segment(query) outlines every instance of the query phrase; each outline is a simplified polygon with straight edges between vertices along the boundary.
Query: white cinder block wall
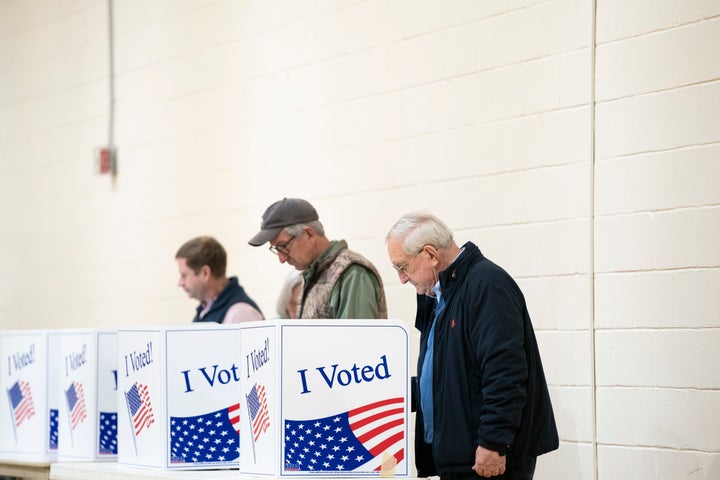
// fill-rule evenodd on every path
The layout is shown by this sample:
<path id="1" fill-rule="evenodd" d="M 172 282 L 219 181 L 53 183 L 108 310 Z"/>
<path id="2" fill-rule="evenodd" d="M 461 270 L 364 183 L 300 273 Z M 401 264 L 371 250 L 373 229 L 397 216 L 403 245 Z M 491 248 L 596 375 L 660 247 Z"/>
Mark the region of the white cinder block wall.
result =
<path id="1" fill-rule="evenodd" d="M 595 119 L 595 308 L 597 433 L 599 478 L 720 478 L 720 270 L 720 2 L 626 1 L 598 1 L 596 34 Z"/>
<path id="2" fill-rule="evenodd" d="M 384 235 L 400 214 L 427 208 L 449 222 L 460 242 L 473 241 L 518 279 L 526 294 L 540 342 L 561 435 L 561 449 L 540 459 L 537 479 L 720 479 L 720 86 L 720 2 L 681 0 L 455 0 L 451 2 L 394 0 L 257 1 L 241 0 L 118 0 L 114 2 L 115 117 L 112 135 L 119 152 L 119 172 L 115 179 L 93 173 L 92 149 L 108 142 L 110 131 L 108 1 L 9 0 L 0 3 L 0 260 L 0 328 L 47 328 L 189 322 L 195 305 L 176 286 L 175 250 L 189 237 L 214 234 L 229 250 L 229 269 L 273 317 L 275 298 L 288 269 L 264 249 L 247 246 L 266 205 L 284 196 L 301 196 L 314 202 L 331 238 L 343 238 L 377 264 L 385 280 L 391 316 L 413 323 L 414 291 L 399 283 L 385 256 Z"/>

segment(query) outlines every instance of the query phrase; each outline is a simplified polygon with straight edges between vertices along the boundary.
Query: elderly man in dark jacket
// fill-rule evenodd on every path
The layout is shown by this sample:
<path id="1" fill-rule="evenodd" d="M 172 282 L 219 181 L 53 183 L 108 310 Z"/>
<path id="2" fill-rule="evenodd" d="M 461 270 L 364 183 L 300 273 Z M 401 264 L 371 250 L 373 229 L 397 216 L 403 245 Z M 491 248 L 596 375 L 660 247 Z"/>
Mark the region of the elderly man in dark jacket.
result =
<path id="1" fill-rule="evenodd" d="M 444 480 L 462 480 L 483 477 L 496 477 L 515 480 L 533 478 L 537 456 L 558 448 L 558 434 L 535 336 L 523 295 L 516 283 L 504 270 L 483 256 L 477 246 L 470 242 L 460 247 L 455 242 L 451 231 L 436 217 L 421 212 L 403 216 L 390 231 L 387 237 L 388 255 L 402 282 L 413 284 L 418 292 L 416 326 L 421 333 L 418 364 L 419 386 L 418 413 L 416 417 L 416 466 L 420 477 L 438 475 Z"/>

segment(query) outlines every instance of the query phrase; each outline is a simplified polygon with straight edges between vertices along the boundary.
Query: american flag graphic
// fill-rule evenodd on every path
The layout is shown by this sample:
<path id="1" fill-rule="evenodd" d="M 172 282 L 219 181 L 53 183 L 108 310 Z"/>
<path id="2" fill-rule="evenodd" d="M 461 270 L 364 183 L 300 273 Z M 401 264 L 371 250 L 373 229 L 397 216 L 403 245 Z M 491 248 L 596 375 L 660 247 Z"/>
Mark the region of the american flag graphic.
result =
<path id="1" fill-rule="evenodd" d="M 284 458 L 286 471 L 306 471 L 323 472 L 358 471 L 368 472 L 379 471 L 387 455 L 392 456 L 398 464 L 404 459 L 405 441 L 405 411 L 403 398 L 391 398 L 365 405 L 343 413 L 318 419 L 296 420 L 285 420 Z"/>
<path id="2" fill-rule="evenodd" d="M 170 417 L 170 423 L 171 437 L 170 442 L 172 463 L 192 463 L 225 462 L 233 461 L 239 458 L 239 433 L 240 407 L 239 403 L 214 412 L 188 417 Z"/>
<path id="3" fill-rule="evenodd" d="M 50 409 L 49 441 L 49 450 L 57 450 L 58 446 L 58 435 L 59 409 Z"/>
<path id="4" fill-rule="evenodd" d="M 74 430 L 80 422 L 82 422 L 87 416 L 86 406 L 84 397 L 84 393 L 82 384 L 78 382 L 73 382 L 65 392 L 70 420 L 71 429 Z"/>
<path id="5" fill-rule="evenodd" d="M 32 417 L 35 413 L 31 390 L 30 384 L 22 380 L 18 380 L 7 392 L 9 397 L 11 409 L 13 414 L 13 420 L 16 426 L 19 426 L 23 421 Z"/>
<path id="6" fill-rule="evenodd" d="M 154 418 L 149 393 L 147 386 L 136 382 L 125 395 L 133 427 L 134 435 L 137 436 L 145 427 L 149 427 L 154 422 Z"/>
<path id="7" fill-rule="evenodd" d="M 102 455 L 117 455 L 117 412 L 100 412 L 99 417 L 99 428 L 98 453 Z"/>
<path id="8" fill-rule="evenodd" d="M 261 434 L 267 431 L 270 426 L 270 421 L 265 387 L 256 383 L 252 388 L 250 392 L 246 397 L 250 419 L 252 425 L 253 437 L 253 441 L 257 441 Z"/>

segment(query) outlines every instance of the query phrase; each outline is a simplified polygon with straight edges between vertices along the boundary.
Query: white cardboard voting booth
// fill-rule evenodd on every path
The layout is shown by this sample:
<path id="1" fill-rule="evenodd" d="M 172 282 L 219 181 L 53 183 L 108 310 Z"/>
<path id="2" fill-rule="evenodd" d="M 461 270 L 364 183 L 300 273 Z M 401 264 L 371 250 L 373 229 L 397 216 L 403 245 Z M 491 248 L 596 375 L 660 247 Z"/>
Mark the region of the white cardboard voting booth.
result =
<path id="1" fill-rule="evenodd" d="M 409 476 L 408 437 L 409 401 L 408 334 L 402 323 L 385 320 L 337 320 L 315 321 L 294 320 L 241 325 L 242 363 L 241 440 L 240 473 L 277 477 L 378 476 Z"/>
<path id="2" fill-rule="evenodd" d="M 30 330 L 0 331 L 0 385 L 2 389 L 0 396 L 0 457 L 31 461 L 53 461 L 57 458 L 58 435 L 58 397 L 55 393 L 58 389 L 58 362 L 52 359 L 59 357 L 59 339 L 54 331 Z"/>
<path id="3" fill-rule="evenodd" d="M 244 473 L 271 473 L 279 458 L 279 451 L 277 441 L 277 426 L 279 406 L 279 363 L 278 324 L 274 322 L 251 322 L 241 324 L 241 360 L 242 374 L 241 386 L 242 390 L 241 403 L 241 442 L 240 471 Z"/>
<path id="4" fill-rule="evenodd" d="M 118 463 L 122 465 L 153 467 L 170 470 L 236 468 L 239 462 L 240 368 L 240 331 L 238 327 L 213 324 L 153 327 L 118 330 L 119 369 L 118 374 L 119 445 Z"/>
<path id="5" fill-rule="evenodd" d="M 65 330 L 58 333 L 60 340 L 60 354 L 56 359 L 59 365 L 58 377 L 60 382 L 59 388 L 56 392 L 59 397 L 59 434 L 58 461 L 92 461 L 115 460 L 117 456 L 117 367 L 118 361 L 117 332 L 113 330 L 87 330 Z"/>

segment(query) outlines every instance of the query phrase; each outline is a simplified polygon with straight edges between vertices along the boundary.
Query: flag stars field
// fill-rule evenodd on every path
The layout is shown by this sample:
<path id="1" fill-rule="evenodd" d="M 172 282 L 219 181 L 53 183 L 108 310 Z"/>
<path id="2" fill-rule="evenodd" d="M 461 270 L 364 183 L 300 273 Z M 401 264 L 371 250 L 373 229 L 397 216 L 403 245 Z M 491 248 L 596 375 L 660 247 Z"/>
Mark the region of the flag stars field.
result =
<path id="1" fill-rule="evenodd" d="M 286 470 L 312 471 L 373 471 L 380 468 L 385 454 L 393 455 L 398 463 L 404 458 L 405 439 L 403 427 L 405 420 L 404 398 L 390 398 L 361 406 L 344 413 L 321 418 L 297 420 L 284 419 L 285 441 L 284 459 Z"/>
<path id="2" fill-rule="evenodd" d="M 171 425 L 175 426 L 171 433 L 171 442 L 172 462 L 177 463 L 191 462 L 196 463 L 211 463 L 224 462 L 236 460 L 239 456 L 238 440 L 239 436 L 239 404 L 213 412 L 192 417 L 171 417 Z"/>

